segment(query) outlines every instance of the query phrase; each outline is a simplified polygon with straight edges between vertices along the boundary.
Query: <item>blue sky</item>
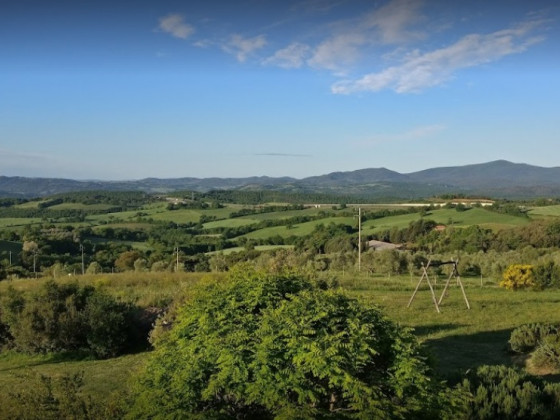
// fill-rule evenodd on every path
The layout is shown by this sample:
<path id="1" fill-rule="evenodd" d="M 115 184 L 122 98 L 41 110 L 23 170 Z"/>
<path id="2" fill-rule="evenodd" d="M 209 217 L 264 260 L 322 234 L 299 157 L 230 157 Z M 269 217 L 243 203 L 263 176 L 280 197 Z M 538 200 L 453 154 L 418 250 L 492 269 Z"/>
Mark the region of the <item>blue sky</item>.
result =
<path id="1" fill-rule="evenodd" d="M 548 167 L 560 166 L 560 55 L 558 51 L 560 6 L 554 0 L 510 1 L 379 0 L 227 1 L 71 1 L 3 0 L 0 16 L 0 175 L 122 180 L 150 177 L 240 177 L 257 175 L 301 177 L 366 168 L 384 167 L 404 173 L 433 167 L 462 165 L 502 159 Z"/>

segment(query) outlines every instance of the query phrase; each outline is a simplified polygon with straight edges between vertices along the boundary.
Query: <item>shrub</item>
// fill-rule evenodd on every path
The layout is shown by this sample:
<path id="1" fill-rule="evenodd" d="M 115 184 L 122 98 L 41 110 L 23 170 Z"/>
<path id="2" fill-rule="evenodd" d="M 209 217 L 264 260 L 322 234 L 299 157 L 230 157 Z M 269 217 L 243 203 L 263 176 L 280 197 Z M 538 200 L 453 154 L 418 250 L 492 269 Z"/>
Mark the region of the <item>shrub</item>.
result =
<path id="1" fill-rule="evenodd" d="M 228 281 L 199 286 L 190 301 L 179 311 L 171 331 L 156 341 L 156 350 L 140 378 L 129 418 L 347 418 L 433 418 L 446 404 L 442 386 L 430 376 L 430 370 L 419 353 L 419 348 L 412 335 L 386 319 L 376 308 L 366 307 L 338 291 L 320 289 L 304 277 L 290 273 L 273 275 L 256 272 L 244 266 L 231 271 Z"/>
<path id="2" fill-rule="evenodd" d="M 1 321 L 7 325 L 9 334 L 12 338 L 11 343 L 17 350 L 30 353 L 38 353 L 68 351 L 85 351 L 96 357 L 102 358 L 115 356 L 138 342 L 139 338 L 133 334 L 137 327 L 134 307 L 130 304 L 122 303 L 90 286 L 79 287 L 77 283 L 67 284 L 58 284 L 53 281 L 48 281 L 35 293 L 28 296 L 11 288 L 2 300 Z M 147 332 L 144 338 L 146 342 Z"/>
<path id="3" fill-rule="evenodd" d="M 548 367 L 554 369 L 560 369 L 560 332 L 556 332 L 544 336 L 534 352 L 532 360 L 534 365 L 538 367 Z"/>
<path id="4" fill-rule="evenodd" d="M 90 398 L 83 395 L 82 390 L 84 384 L 83 373 L 79 372 L 71 375 L 53 376 L 34 374 L 27 374 L 22 378 L 27 386 L 20 391 L 8 392 L 8 397 L 4 401 L 8 403 L 0 407 L 0 417 L 4 418 L 38 420 L 79 419 L 87 420 L 107 417 L 102 406 L 94 404 Z"/>
<path id="5" fill-rule="evenodd" d="M 558 332 L 558 328 L 553 325 L 536 323 L 538 324 L 533 324 L 523 325 L 513 330 L 510 336 L 509 344 L 513 351 L 519 353 L 528 353 L 535 349 L 540 342 L 541 338 L 549 334 Z"/>
<path id="6" fill-rule="evenodd" d="M 499 286 L 507 289 L 514 290 L 531 287 L 534 285 L 534 280 L 533 265 L 512 264 L 504 272 Z"/>
<path id="7" fill-rule="evenodd" d="M 509 342 L 513 351 L 521 353 L 526 353 L 533 352 L 533 364 L 537 367 L 547 367 L 555 369 L 560 369 L 560 327 L 549 324 L 532 324 L 519 327 L 512 331 Z"/>
<path id="8" fill-rule="evenodd" d="M 472 397 L 465 418 L 474 419 L 556 419 L 560 414 L 560 384 L 548 384 L 543 381 L 515 369 L 501 365 L 499 366 L 482 366 L 467 375 L 466 379 L 459 385 L 459 389 L 471 393 Z"/>
<path id="9" fill-rule="evenodd" d="M 539 290 L 543 290 L 549 288 L 556 288 L 560 287 L 560 267 L 556 265 L 553 261 L 547 261 L 539 264 L 534 267 L 534 287 Z"/>

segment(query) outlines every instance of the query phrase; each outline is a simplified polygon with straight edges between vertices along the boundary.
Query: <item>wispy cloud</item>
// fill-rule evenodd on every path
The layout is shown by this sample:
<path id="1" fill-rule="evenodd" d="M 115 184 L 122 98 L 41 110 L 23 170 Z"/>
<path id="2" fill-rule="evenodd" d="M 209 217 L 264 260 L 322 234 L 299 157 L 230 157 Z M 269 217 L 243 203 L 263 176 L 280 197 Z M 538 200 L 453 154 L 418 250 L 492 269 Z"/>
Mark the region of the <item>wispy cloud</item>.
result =
<path id="1" fill-rule="evenodd" d="M 237 60 L 240 62 L 244 62 L 252 53 L 262 48 L 267 44 L 266 37 L 263 35 L 259 35 L 252 38 L 245 38 L 238 34 L 232 34 L 228 42 L 222 47 L 224 51 L 236 56 Z"/>
<path id="2" fill-rule="evenodd" d="M 262 61 L 264 65 L 273 65 L 284 68 L 301 68 L 305 62 L 306 57 L 308 56 L 311 49 L 308 45 L 296 42 L 284 48 L 277 51 L 274 55 Z"/>
<path id="3" fill-rule="evenodd" d="M 355 62 L 364 54 L 364 49 L 373 45 L 380 45 L 401 44 L 422 38 L 425 34 L 416 28 L 417 24 L 422 21 L 423 17 L 421 10 L 422 2 L 418 0 L 392 0 L 384 6 L 375 9 L 358 18 L 341 21 L 332 25 L 333 35 L 319 44 L 315 49 L 313 56 L 307 61 L 311 67 L 328 69 L 339 72 Z"/>
<path id="4" fill-rule="evenodd" d="M 306 154 L 297 154 L 283 153 L 271 152 L 269 153 L 258 153 L 254 155 L 257 156 L 264 156 L 283 157 L 312 157 L 312 155 Z"/>
<path id="5" fill-rule="evenodd" d="M 372 12 L 363 19 L 362 26 L 375 29 L 377 33 L 377 40 L 383 44 L 394 44 L 406 42 L 423 37 L 425 34 L 414 26 L 423 20 L 421 9 L 423 2 L 419 0 L 392 0 L 384 6 Z"/>
<path id="6" fill-rule="evenodd" d="M 361 48 L 365 41 L 365 37 L 363 33 L 356 31 L 357 32 L 342 33 L 324 41 L 316 47 L 312 56 L 307 62 L 311 67 L 317 68 L 321 68 L 339 72 L 356 61 L 361 56 Z"/>
<path id="7" fill-rule="evenodd" d="M 372 136 L 366 140 L 358 143 L 360 145 L 370 145 L 390 142 L 405 141 L 416 140 L 433 137 L 446 129 L 446 126 L 442 124 L 434 124 L 430 125 L 425 125 L 412 128 L 404 132 L 392 134 L 377 134 Z"/>
<path id="8" fill-rule="evenodd" d="M 183 16 L 179 14 L 170 14 L 169 16 L 163 17 L 159 19 L 159 29 L 164 32 L 168 33 L 174 37 L 182 39 L 186 39 L 195 32 L 195 27 L 185 22 Z"/>
<path id="9" fill-rule="evenodd" d="M 541 25 L 543 21 L 528 21 L 511 28 L 494 32 L 489 34 L 468 34 L 455 43 L 447 47 L 424 53 L 417 50 L 407 55 L 401 64 L 389 67 L 377 73 L 371 73 L 355 80 L 345 80 L 335 83 L 331 89 L 334 94 L 347 94 L 365 91 L 375 92 L 385 89 L 391 89 L 398 93 L 404 93 L 419 92 L 427 88 L 439 85 L 450 79 L 458 70 L 492 62 L 509 55 L 523 52 L 530 46 L 542 40 L 541 37 L 531 36 L 534 29 Z"/>

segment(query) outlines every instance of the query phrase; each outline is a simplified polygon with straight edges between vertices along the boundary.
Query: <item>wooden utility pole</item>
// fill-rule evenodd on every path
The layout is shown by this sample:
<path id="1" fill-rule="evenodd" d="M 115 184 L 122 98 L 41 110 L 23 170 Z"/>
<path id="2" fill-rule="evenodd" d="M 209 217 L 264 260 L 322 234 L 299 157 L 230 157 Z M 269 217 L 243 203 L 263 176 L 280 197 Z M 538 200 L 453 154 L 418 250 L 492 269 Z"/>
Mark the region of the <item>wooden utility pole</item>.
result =
<path id="1" fill-rule="evenodd" d="M 179 247 L 176 247 L 176 272 L 179 272 Z"/>
<path id="2" fill-rule="evenodd" d="M 358 258 L 358 270 L 360 273 L 361 269 L 361 249 L 362 247 L 361 242 L 362 244 L 361 237 L 361 208 L 359 208 L 358 223 L 358 249 L 359 253 Z"/>
<path id="3" fill-rule="evenodd" d="M 80 244 L 81 258 L 81 263 L 82 275 L 86 274 L 85 273 L 84 256 L 84 248 L 82 244 Z"/>

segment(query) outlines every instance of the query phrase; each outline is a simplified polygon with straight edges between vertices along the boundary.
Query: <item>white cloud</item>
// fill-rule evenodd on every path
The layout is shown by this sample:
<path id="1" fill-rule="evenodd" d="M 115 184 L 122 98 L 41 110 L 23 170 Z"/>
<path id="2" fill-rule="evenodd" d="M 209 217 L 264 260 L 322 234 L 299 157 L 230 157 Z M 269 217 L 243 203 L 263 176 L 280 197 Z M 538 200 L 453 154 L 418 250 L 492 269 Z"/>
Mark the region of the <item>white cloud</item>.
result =
<path id="1" fill-rule="evenodd" d="M 277 51 L 274 55 L 262 61 L 264 65 L 275 65 L 284 68 L 300 68 L 304 64 L 305 60 L 311 49 L 308 45 L 295 42 L 284 48 Z"/>
<path id="2" fill-rule="evenodd" d="M 505 56 L 522 52 L 535 43 L 543 39 L 529 36 L 532 30 L 540 25 L 543 21 L 529 21 L 512 28 L 484 35 L 480 34 L 471 34 L 465 36 L 455 43 L 447 47 L 424 53 L 417 51 L 407 55 L 402 64 L 389 67 L 379 72 L 368 74 L 357 80 L 346 80 L 335 83 L 331 88 L 333 93 L 346 94 L 363 91 L 378 91 L 384 89 L 391 89 L 398 93 L 418 92 L 443 83 L 451 78 L 455 72 L 461 69 L 471 67 L 498 60 Z"/>
<path id="3" fill-rule="evenodd" d="M 238 34 L 233 34 L 227 44 L 223 45 L 223 50 L 231 54 L 235 55 L 238 61 L 243 62 L 255 51 L 262 48 L 267 44 L 266 37 L 263 35 L 259 35 L 252 38 L 245 38 Z"/>
<path id="4" fill-rule="evenodd" d="M 187 39 L 195 30 L 193 26 L 185 22 L 183 16 L 178 14 L 171 14 L 167 16 L 159 19 L 159 29 L 165 32 L 170 34 L 174 37 L 182 39 Z"/>

